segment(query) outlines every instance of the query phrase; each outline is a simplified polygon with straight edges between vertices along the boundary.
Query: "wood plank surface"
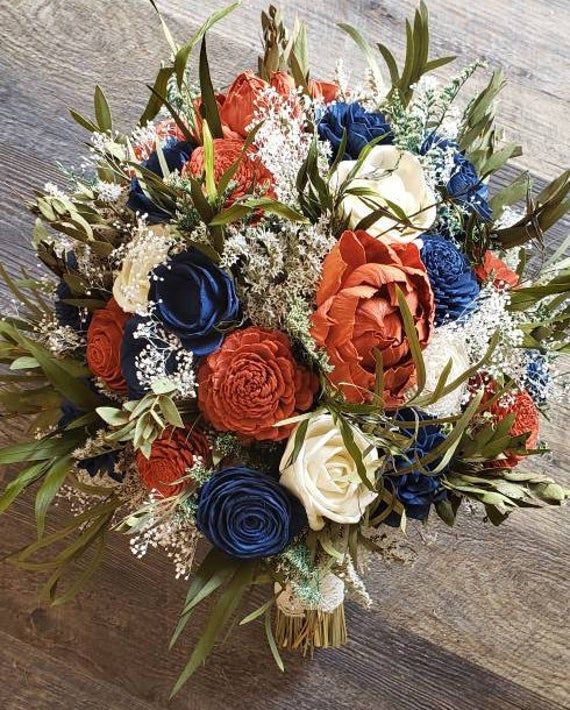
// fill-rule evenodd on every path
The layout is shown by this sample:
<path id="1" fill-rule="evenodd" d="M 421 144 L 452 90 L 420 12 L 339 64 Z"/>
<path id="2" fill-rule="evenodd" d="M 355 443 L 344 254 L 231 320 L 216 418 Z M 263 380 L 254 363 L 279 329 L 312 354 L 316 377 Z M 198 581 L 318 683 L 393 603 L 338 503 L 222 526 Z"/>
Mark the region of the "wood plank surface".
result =
<path id="1" fill-rule="evenodd" d="M 305 710 L 316 708 L 492 710 L 570 708 L 568 615 L 569 536 L 566 510 L 518 512 L 499 530 L 482 523 L 480 515 L 463 514 L 453 531 L 438 523 L 409 532 L 414 561 L 405 565 L 375 562 L 366 580 L 376 604 L 370 613 L 348 606 L 349 642 L 344 650 L 316 654 L 313 662 L 287 656 L 287 673 L 280 675 L 266 649 L 263 631 L 254 624 L 232 631 L 207 664 L 172 704 L 166 699 L 188 648 L 168 654 L 167 645 L 184 593 L 184 583 L 174 581 L 168 561 L 156 553 L 138 562 L 129 552 L 127 541 L 116 535 L 109 554 L 87 591 L 67 607 L 50 609 L 37 602 L 38 578 L 0 567 L 0 709 L 147 708 L 267 708 Z M 94 83 L 103 85 L 120 126 L 129 126 L 148 96 L 145 87 L 168 52 L 152 7 L 144 0 L 0 0 L 0 205 L 0 261 L 13 273 L 21 265 L 35 266 L 29 240 L 32 221 L 22 204 L 31 189 L 57 177 L 54 161 L 77 165 L 82 133 L 65 113 L 69 105 L 89 114 Z M 431 0 L 433 53 L 458 54 L 463 64 L 480 56 L 507 72 L 510 82 L 500 107 L 508 137 L 522 142 L 527 151 L 517 162 L 540 180 L 551 179 L 570 162 L 568 46 L 570 27 L 568 0 L 486 0 L 482 2 Z M 281 7 L 289 18 L 297 13 L 309 22 L 313 75 L 328 79 L 340 55 L 356 77 L 365 65 L 356 48 L 335 26 L 336 21 L 350 22 L 369 38 L 403 52 L 403 20 L 415 6 L 410 0 L 287 0 Z M 246 0 L 241 9 L 214 29 L 209 45 L 212 72 L 220 85 L 228 82 L 237 71 L 254 65 L 260 43 L 258 16 L 264 2 Z M 570 483 L 570 444 L 565 426 L 570 410 L 560 404 L 544 432 L 554 452 L 535 465 Z M 179 40 L 187 36 L 220 4 L 213 1 L 161 0 L 162 11 Z M 24 498 L 0 523 L 0 555 L 34 538 L 32 503 Z M 2 422 L 2 440 L 16 439 L 19 430 Z M 568 223 L 551 236 L 551 246 L 568 233 Z"/>

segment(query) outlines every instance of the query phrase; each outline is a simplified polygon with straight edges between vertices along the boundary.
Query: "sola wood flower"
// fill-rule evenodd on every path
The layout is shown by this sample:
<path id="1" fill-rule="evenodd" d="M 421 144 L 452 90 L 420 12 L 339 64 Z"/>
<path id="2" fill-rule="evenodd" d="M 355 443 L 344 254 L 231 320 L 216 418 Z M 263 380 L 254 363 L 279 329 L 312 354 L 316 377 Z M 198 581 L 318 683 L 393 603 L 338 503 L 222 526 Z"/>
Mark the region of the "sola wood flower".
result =
<path id="1" fill-rule="evenodd" d="M 198 400 L 200 408 L 209 422 L 218 430 L 229 431 L 258 440 L 278 440 L 288 436 L 292 426 L 275 427 L 277 423 L 311 408 L 318 381 L 312 373 L 295 362 L 288 338 L 281 332 L 253 327 L 231 333 L 219 351 L 209 356 L 200 368 L 198 375 Z"/>
<path id="2" fill-rule="evenodd" d="M 368 505 L 377 497 L 376 491 L 372 490 L 375 480 L 375 472 L 379 465 L 378 452 L 360 431 L 354 430 L 354 441 L 361 453 L 370 487 L 366 486 L 358 474 L 356 462 L 345 447 L 342 433 L 330 414 L 322 414 L 312 417 L 309 421 L 300 451 L 294 456 L 295 434 L 291 436 L 281 461 L 281 483 L 301 499 L 306 511 L 310 527 L 314 530 L 322 530 L 327 519 L 340 523 L 355 523 L 359 521 Z"/>
<path id="3" fill-rule="evenodd" d="M 357 402 L 365 400 L 375 384 L 376 362 L 374 350 L 381 352 L 384 370 L 386 405 L 394 405 L 400 401 L 405 391 L 414 384 L 415 370 L 397 299 L 396 286 L 402 291 L 413 317 L 420 344 L 425 348 L 432 334 L 434 311 L 433 296 L 425 269 L 415 244 L 391 244 L 374 238 L 363 231 L 354 232 L 346 231 L 324 261 L 317 297 L 317 309 L 312 318 L 312 334 L 318 344 L 324 347 L 334 368 L 330 376 L 331 381 L 339 386 L 349 401 Z"/>
<path id="4" fill-rule="evenodd" d="M 400 150 L 393 146 L 378 145 L 372 148 L 349 182 L 349 189 L 364 188 L 371 193 L 364 196 L 347 194 L 342 198 L 341 209 L 350 229 L 354 229 L 364 219 L 380 208 L 384 208 L 392 214 L 379 216 L 367 230 L 372 236 L 384 236 L 390 240 L 402 242 L 412 241 L 433 224 L 436 216 L 436 198 L 426 181 L 421 164 L 416 156 L 409 152 Z M 347 181 L 357 164 L 352 160 L 346 160 L 339 164 L 333 176 L 332 185 L 338 189 Z M 396 205 L 398 210 L 404 214 L 411 224 L 407 224 L 392 216 L 394 211 L 391 205 Z"/>

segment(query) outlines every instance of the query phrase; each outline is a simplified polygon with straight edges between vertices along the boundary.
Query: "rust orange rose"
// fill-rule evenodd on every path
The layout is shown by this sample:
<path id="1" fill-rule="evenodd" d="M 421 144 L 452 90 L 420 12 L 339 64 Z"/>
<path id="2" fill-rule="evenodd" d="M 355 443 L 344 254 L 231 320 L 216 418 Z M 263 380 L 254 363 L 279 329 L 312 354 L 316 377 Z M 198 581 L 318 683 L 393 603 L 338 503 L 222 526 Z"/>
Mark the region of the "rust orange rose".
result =
<path id="1" fill-rule="evenodd" d="M 238 75 L 230 87 L 220 108 L 220 118 L 227 134 L 244 138 L 248 135 L 247 128 L 252 122 L 258 98 L 269 84 L 249 70 Z"/>
<path id="2" fill-rule="evenodd" d="M 514 395 L 508 393 L 491 406 L 490 411 L 498 423 L 511 413 L 515 413 L 515 419 L 508 433 L 512 437 L 517 437 L 528 433 L 529 435 L 525 443 L 526 449 L 534 449 L 537 445 L 539 437 L 539 413 L 531 397 L 526 390 L 520 390 Z M 506 459 L 497 460 L 494 464 L 499 467 L 515 467 L 524 457 L 513 452 L 505 451 Z"/>
<path id="3" fill-rule="evenodd" d="M 130 316 L 121 309 L 112 297 L 104 308 L 95 311 L 91 320 L 87 333 L 87 344 L 86 357 L 89 368 L 94 375 L 102 379 L 109 389 L 120 392 L 127 392 L 127 385 L 121 371 L 120 360 L 121 346 L 125 324 Z"/>
<path id="4" fill-rule="evenodd" d="M 288 436 L 293 426 L 274 427 L 275 423 L 310 409 L 318 385 L 316 377 L 309 371 L 295 362 L 288 338 L 281 332 L 255 327 L 250 327 L 236 331 L 226 338 L 220 350 L 208 356 L 199 369 L 198 378 L 198 400 L 201 411 L 214 428 L 221 431 L 227 431 L 258 440 L 279 440 Z"/>
<path id="5" fill-rule="evenodd" d="M 309 92 L 314 99 L 321 99 L 326 103 L 330 103 L 336 99 L 338 95 L 339 89 L 338 85 L 334 82 L 318 81 L 310 79 L 308 83 Z"/>
<path id="6" fill-rule="evenodd" d="M 392 243 L 372 237 L 364 231 L 345 231 L 324 261 L 317 297 L 317 309 L 312 318 L 312 334 L 318 344 L 324 347 L 334 368 L 330 380 L 340 388 L 351 403 L 365 401 L 374 387 L 376 364 L 374 350 L 381 352 L 384 371 L 385 404 L 389 407 L 402 403 L 404 393 L 415 383 L 415 369 L 397 300 L 396 286 L 402 291 L 411 312 L 421 346 L 425 347 L 428 343 L 433 329 L 434 301 L 428 278 L 417 247 L 413 244 Z"/>
<path id="7" fill-rule="evenodd" d="M 232 179 L 236 186 L 228 202 L 232 202 L 241 197 L 254 192 L 263 195 L 273 195 L 272 186 L 272 177 L 269 172 L 256 157 L 254 152 L 250 150 L 243 155 L 244 142 L 240 140 L 222 138 L 224 139 L 214 139 L 214 178 L 217 183 L 227 170 L 239 159 L 239 165 Z M 189 174 L 196 177 L 202 176 L 204 169 L 204 147 L 197 147 L 193 152 L 191 158 L 182 168 L 182 175 Z"/>
<path id="8" fill-rule="evenodd" d="M 512 288 L 517 287 L 519 280 L 518 275 L 512 270 L 498 257 L 492 251 L 486 250 L 483 258 L 482 263 L 475 267 L 475 273 L 480 282 L 487 282 L 491 281 L 496 287 L 505 286 Z"/>
<path id="9" fill-rule="evenodd" d="M 163 433 L 152 445 L 150 458 L 148 459 L 139 451 L 136 456 L 136 464 L 142 483 L 149 490 L 156 490 L 165 497 L 173 496 L 181 492 L 188 482 L 183 480 L 189 469 L 196 464 L 208 465 L 211 458 L 210 444 L 205 436 L 195 429 L 168 427 Z"/>

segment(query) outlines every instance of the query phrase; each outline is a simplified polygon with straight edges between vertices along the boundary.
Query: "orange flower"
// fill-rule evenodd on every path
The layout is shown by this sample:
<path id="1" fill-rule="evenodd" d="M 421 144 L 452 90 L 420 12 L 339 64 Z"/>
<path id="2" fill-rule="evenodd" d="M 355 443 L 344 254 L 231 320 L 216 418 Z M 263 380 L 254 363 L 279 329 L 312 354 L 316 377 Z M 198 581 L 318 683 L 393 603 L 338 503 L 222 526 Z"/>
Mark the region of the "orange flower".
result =
<path id="1" fill-rule="evenodd" d="M 283 71 L 273 72 L 270 84 L 281 96 L 286 97 L 295 91 L 295 82 L 292 76 Z"/>
<path id="2" fill-rule="evenodd" d="M 318 81 L 310 79 L 308 83 L 308 88 L 311 95 L 314 99 L 318 98 L 323 100 L 326 103 L 330 103 L 336 99 L 338 95 L 339 89 L 338 85 L 334 82 Z"/>
<path id="3" fill-rule="evenodd" d="M 515 419 L 508 433 L 509 436 L 514 437 L 529 433 L 525 445 L 526 449 L 534 449 L 538 443 L 539 435 L 539 413 L 531 397 L 526 390 L 520 390 L 514 396 L 509 393 L 500 399 L 491 406 L 490 412 L 498 422 L 502 421 L 508 414 L 515 413 Z M 493 463 L 501 467 L 505 466 L 512 467 L 516 466 L 524 457 L 506 450 L 506 460 L 501 459 Z"/>
<path id="4" fill-rule="evenodd" d="M 197 430 L 188 428 L 176 428 L 170 427 L 165 429 L 161 437 L 155 440 L 152 445 L 150 458 L 148 459 L 139 451 L 136 456 L 136 464 L 143 485 L 150 490 L 154 489 L 166 497 L 176 495 L 184 489 L 185 483 L 181 480 L 192 466 L 199 462 L 208 464 L 211 457 L 210 445 L 207 438 Z"/>
<path id="5" fill-rule="evenodd" d="M 214 178 L 217 183 L 227 170 L 239 159 L 239 165 L 232 179 L 236 186 L 227 203 L 231 203 L 237 199 L 251 193 L 255 190 L 262 194 L 273 195 L 272 186 L 272 176 L 256 157 L 252 150 L 243 155 L 244 140 L 224 139 L 214 139 Z M 193 152 L 190 159 L 183 167 L 181 173 L 183 175 L 189 174 L 195 177 L 201 176 L 204 170 L 204 147 L 197 147 Z"/>
<path id="6" fill-rule="evenodd" d="M 415 369 L 397 300 L 396 287 L 400 288 L 410 309 L 421 346 L 427 346 L 433 329 L 434 301 L 426 271 L 415 244 L 392 243 L 372 237 L 364 231 L 345 231 L 324 261 L 317 297 L 317 309 L 312 318 L 312 334 L 318 344 L 324 347 L 334 368 L 329 379 L 339 386 L 349 401 L 360 402 L 369 398 L 367 391 L 374 389 L 376 368 L 375 349 L 381 353 L 383 362 L 385 402 L 386 406 L 395 406 L 402 403 L 404 393 L 415 383 Z"/>
<path id="7" fill-rule="evenodd" d="M 95 311 L 90 323 L 87 333 L 87 344 L 86 357 L 88 366 L 92 373 L 103 380 L 109 389 L 120 392 L 127 392 L 127 385 L 121 371 L 120 358 L 124 326 L 130 316 L 119 307 L 114 298 L 111 298 L 104 308 Z"/>
<path id="8" fill-rule="evenodd" d="M 238 75 L 230 87 L 220 109 L 220 118 L 222 123 L 231 134 L 244 138 L 247 136 L 247 128 L 252 122 L 257 100 L 262 92 L 267 88 L 268 84 L 249 70 Z"/>
<path id="9" fill-rule="evenodd" d="M 498 257 L 490 250 L 486 250 L 483 259 L 482 263 L 475 268 L 475 273 L 478 279 L 482 282 L 492 281 L 493 284 L 498 287 L 503 286 L 514 288 L 518 285 L 519 279 L 518 275 L 513 271 Z"/>
<path id="10" fill-rule="evenodd" d="M 210 355 L 201 366 L 198 373 L 198 404 L 206 419 L 219 431 L 228 431 L 258 440 L 279 440 L 287 437 L 293 426 L 273 427 L 275 423 L 310 409 L 318 386 L 317 378 L 309 371 L 295 362 L 288 339 L 282 332 L 255 327 L 236 331 L 226 338 L 220 350 Z"/>

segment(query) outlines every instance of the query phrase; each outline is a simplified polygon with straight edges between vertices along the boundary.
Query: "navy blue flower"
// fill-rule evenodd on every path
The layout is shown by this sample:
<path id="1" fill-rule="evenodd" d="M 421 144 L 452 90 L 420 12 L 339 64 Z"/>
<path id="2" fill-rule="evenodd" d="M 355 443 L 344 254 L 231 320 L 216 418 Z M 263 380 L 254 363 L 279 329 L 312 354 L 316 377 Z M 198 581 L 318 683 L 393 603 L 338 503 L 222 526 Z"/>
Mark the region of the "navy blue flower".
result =
<path id="1" fill-rule="evenodd" d="M 357 102 L 351 103 L 337 102 L 328 107 L 320 119 L 318 126 L 319 137 L 330 142 L 333 149 L 333 159 L 336 158 L 343 136 L 343 129 L 347 134 L 347 142 L 343 160 L 356 160 L 362 149 L 374 139 L 384 135 L 384 137 L 380 142 L 384 145 L 391 144 L 394 137 L 393 133 L 383 114 L 368 112 Z"/>
<path id="2" fill-rule="evenodd" d="M 99 473 L 105 473 L 115 480 L 121 482 L 123 475 L 115 471 L 115 465 L 119 453 L 115 451 L 111 451 L 76 461 L 77 467 L 86 471 L 92 477 Z M 62 415 L 59 420 L 58 425 L 59 429 L 63 429 L 70 425 L 75 420 L 85 415 L 87 413 L 68 400 L 64 399 L 60 406 Z"/>
<path id="3" fill-rule="evenodd" d="M 217 266 L 199 250 L 193 249 L 175 255 L 167 264 L 160 265 L 153 273 L 149 295 L 149 299 L 154 303 L 154 313 L 167 330 L 177 335 L 186 349 L 199 356 L 207 355 L 219 348 L 224 336 L 219 327 L 236 319 L 239 314 L 240 306 L 231 277 Z"/>
<path id="4" fill-rule="evenodd" d="M 115 465 L 118 459 L 118 452 L 111 451 L 77 461 L 77 467 L 86 471 L 89 476 L 93 477 L 98 474 L 106 474 L 111 478 L 119 482 L 123 480 L 123 473 L 115 471 Z"/>
<path id="5" fill-rule="evenodd" d="M 149 197 L 145 195 L 138 179 L 134 178 L 131 182 L 130 194 L 126 206 L 133 211 L 148 215 L 148 222 L 154 224 L 169 221 L 172 216 L 154 203 Z M 171 143 L 167 142 L 162 149 L 165 161 L 170 171 L 180 170 L 190 157 L 193 146 L 188 142 L 178 141 Z M 142 163 L 143 167 L 160 177 L 164 177 L 158 156 L 154 151 L 147 160 Z"/>
<path id="6" fill-rule="evenodd" d="M 527 367 L 525 381 L 525 388 L 537 406 L 544 406 L 547 402 L 547 393 L 551 380 L 551 376 L 549 370 L 547 361 L 544 355 L 538 352 L 528 350 L 529 360 Z"/>
<path id="7" fill-rule="evenodd" d="M 159 338 L 154 338 L 151 344 L 146 337 L 135 337 L 135 333 L 140 325 L 144 324 L 146 319 L 136 315 L 125 324 L 121 349 L 121 370 L 128 387 L 128 396 L 130 400 L 141 399 L 150 389 L 150 385 L 141 383 L 137 375 L 138 369 L 136 365 L 137 361 L 149 344 L 156 350 L 170 350 L 165 365 L 165 375 L 171 375 L 177 371 L 177 362 L 174 354 L 168 344 Z"/>
<path id="8" fill-rule="evenodd" d="M 54 310 L 58 323 L 62 326 L 67 326 L 79 333 L 85 333 L 88 327 L 91 317 L 91 313 L 83 313 L 78 306 L 63 302 L 68 299 L 72 299 L 74 295 L 71 289 L 63 278 L 59 283 L 56 289 L 56 298 L 54 304 Z M 76 271 L 78 267 L 77 259 L 74 253 L 70 251 L 65 258 L 66 264 L 70 271 Z"/>
<path id="9" fill-rule="evenodd" d="M 407 517 L 423 520 L 427 517 L 431 505 L 445 499 L 447 495 L 441 484 L 441 479 L 445 470 L 429 476 L 421 471 L 431 472 L 435 470 L 441 461 L 441 457 L 420 466 L 418 462 L 445 441 L 446 437 L 438 425 L 427 425 L 416 428 L 414 423 L 410 428 L 400 429 L 400 433 L 414 439 L 414 444 L 401 455 L 395 457 L 394 464 L 396 470 L 403 470 L 418 463 L 419 470 L 414 470 L 394 477 L 393 482 L 395 495 L 405 508 Z M 431 415 L 421 411 L 410 408 L 399 409 L 397 417 L 400 421 L 413 422 L 432 419 Z"/>
<path id="10" fill-rule="evenodd" d="M 475 307 L 480 288 L 475 274 L 466 258 L 454 244 L 440 235 L 432 235 L 422 234 L 423 246 L 421 250 L 421 258 L 426 268 L 435 299 L 435 325 L 456 320 L 472 311 Z"/>
<path id="11" fill-rule="evenodd" d="M 449 148 L 455 149 L 454 161 L 455 167 L 447 184 L 446 188 L 449 195 L 453 200 L 464 208 L 477 214 L 483 220 L 487 222 L 492 219 L 492 210 L 489 203 L 489 188 L 479 177 L 473 164 L 467 159 L 457 143 L 432 134 L 425 140 L 420 151 L 423 155 L 435 147 L 445 150 Z"/>
<path id="12" fill-rule="evenodd" d="M 241 466 L 224 469 L 213 474 L 198 492 L 196 521 L 199 529 L 214 545 L 233 557 L 244 559 L 255 559 L 278 554 L 288 547 L 292 540 L 307 524 L 306 514 L 300 502 L 272 476 L 257 470 Z"/>

